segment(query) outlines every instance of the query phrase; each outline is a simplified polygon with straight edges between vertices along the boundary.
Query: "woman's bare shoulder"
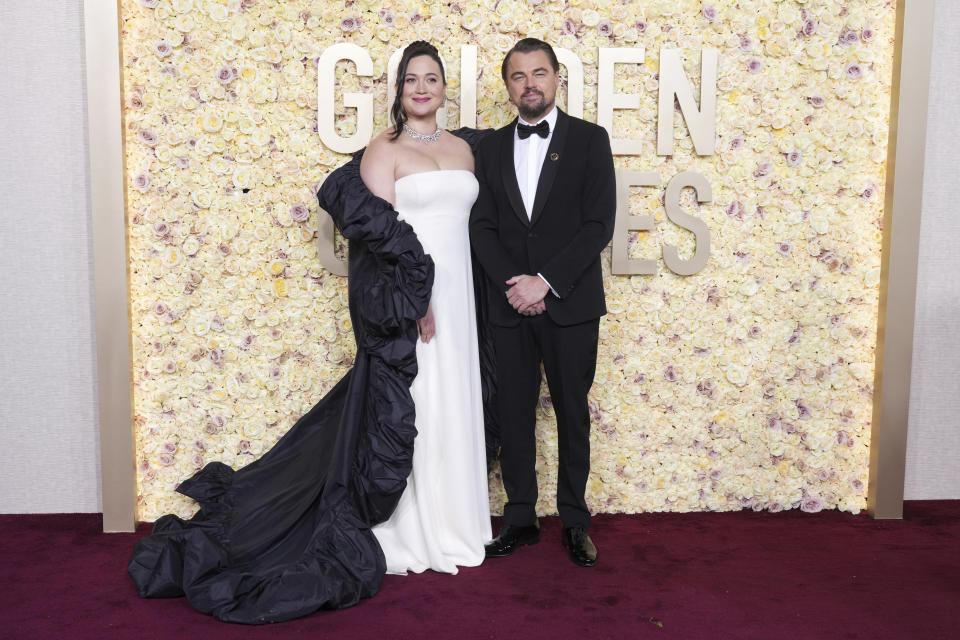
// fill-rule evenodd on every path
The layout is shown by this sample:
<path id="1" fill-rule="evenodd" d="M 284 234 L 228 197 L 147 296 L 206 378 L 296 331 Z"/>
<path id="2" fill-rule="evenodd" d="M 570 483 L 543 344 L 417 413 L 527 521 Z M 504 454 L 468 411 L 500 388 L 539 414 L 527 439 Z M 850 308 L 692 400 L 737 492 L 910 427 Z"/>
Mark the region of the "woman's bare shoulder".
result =
<path id="1" fill-rule="evenodd" d="M 382 132 L 376 136 L 370 141 L 365 150 L 361 162 L 362 165 L 382 165 L 387 164 L 392 165 L 395 158 L 398 152 L 398 145 L 392 138 L 392 128 Z"/>
<path id="2" fill-rule="evenodd" d="M 455 135 L 449 135 L 447 145 L 448 152 L 457 159 L 457 164 L 468 170 L 473 170 L 474 166 L 474 157 L 471 147 L 468 142 Z"/>
<path id="3" fill-rule="evenodd" d="M 450 141 L 451 147 L 456 149 L 458 151 L 472 154 L 471 148 L 468 142 L 452 132 L 447 132 L 451 134 L 447 137 Z"/>
<path id="4" fill-rule="evenodd" d="M 394 153 L 397 147 L 397 139 L 394 138 L 393 131 L 393 126 L 377 134 L 370 142 L 367 147 L 368 151 L 374 150 L 381 152 L 387 152 Z"/>

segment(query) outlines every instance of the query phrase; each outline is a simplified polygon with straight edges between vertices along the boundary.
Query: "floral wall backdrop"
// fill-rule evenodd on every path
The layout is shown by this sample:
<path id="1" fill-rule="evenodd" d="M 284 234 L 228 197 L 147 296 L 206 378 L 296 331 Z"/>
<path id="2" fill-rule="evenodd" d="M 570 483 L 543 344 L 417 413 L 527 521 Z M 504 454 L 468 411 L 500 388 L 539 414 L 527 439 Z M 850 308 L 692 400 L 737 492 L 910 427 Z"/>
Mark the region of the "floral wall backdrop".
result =
<path id="1" fill-rule="evenodd" d="M 617 66 L 616 91 L 641 94 L 641 108 L 615 112 L 616 136 L 644 140 L 642 154 L 616 157 L 617 169 L 660 172 L 663 184 L 680 171 L 700 171 L 712 185 L 712 202 L 684 205 L 711 229 L 712 255 L 704 270 L 687 277 L 673 275 L 660 261 L 656 275 L 612 276 L 607 265 L 608 314 L 604 319 L 591 410 L 594 421 L 589 505 L 602 512 L 836 508 L 854 513 L 865 507 L 895 7 L 885 0 L 515 0 L 454 2 L 259 0 L 122 0 L 133 363 L 139 520 L 193 512 L 192 502 L 174 492 L 177 483 L 211 460 L 243 467 L 267 449 L 349 369 L 354 352 L 344 279 L 328 272 L 317 259 L 316 230 L 320 215 L 314 193 L 327 174 L 348 158 L 324 147 L 317 132 L 317 59 L 328 46 L 351 41 L 367 50 L 374 63 L 373 78 L 357 77 L 351 62 L 339 62 L 337 130 L 346 136 L 356 129 L 356 115 L 338 100 L 343 91 L 366 91 L 375 95 L 375 132 L 387 126 L 387 59 L 414 38 L 435 42 L 448 64 L 448 128 L 459 125 L 460 45 L 478 45 L 477 126 L 498 128 L 514 117 L 498 72 L 503 53 L 520 37 L 535 36 L 576 52 L 585 65 L 584 118 L 596 122 L 599 47 L 646 47 L 645 63 Z M 682 50 L 688 74 L 696 86 L 702 47 L 720 50 L 715 154 L 698 157 L 678 112 L 673 156 L 656 156 L 658 55 L 667 46 Z M 655 230 L 630 234 L 630 256 L 660 259 L 663 244 L 678 244 L 682 257 L 693 254 L 693 236 L 665 219 L 661 187 L 631 190 L 631 212 L 656 216 Z M 539 419 L 541 514 L 555 511 L 556 446 L 552 406 L 544 386 Z M 491 506 L 498 511 L 504 498 L 496 470 L 491 476 Z"/>

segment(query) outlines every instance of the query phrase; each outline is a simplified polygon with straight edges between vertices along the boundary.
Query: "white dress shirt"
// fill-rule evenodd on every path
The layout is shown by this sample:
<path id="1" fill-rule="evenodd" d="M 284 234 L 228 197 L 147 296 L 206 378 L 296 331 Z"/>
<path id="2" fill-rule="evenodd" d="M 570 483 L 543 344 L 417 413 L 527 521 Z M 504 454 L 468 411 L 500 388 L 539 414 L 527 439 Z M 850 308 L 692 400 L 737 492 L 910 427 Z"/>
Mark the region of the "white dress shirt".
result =
<path id="1" fill-rule="evenodd" d="M 528 219 L 532 216 L 539 178 L 555 128 L 558 115 L 555 105 L 548 114 L 536 122 L 530 123 L 519 117 L 518 122 L 526 125 L 533 126 L 544 120 L 549 124 L 549 134 L 545 139 L 534 133 L 525 139 L 521 140 L 516 128 L 514 134 L 514 160 L 515 170 L 522 198 Z M 539 273 L 537 275 L 547 284 L 554 296 L 559 296 L 544 276 Z"/>
<path id="2" fill-rule="evenodd" d="M 514 162 L 518 183 L 528 218 L 532 216 L 533 208 L 540 174 L 555 127 L 557 119 L 557 110 L 554 106 L 545 117 L 533 123 L 526 122 L 522 117 L 518 119 L 519 123 L 532 126 L 544 120 L 549 124 L 549 133 L 546 139 L 532 133 L 528 138 L 521 140 L 516 128 L 514 134 Z"/>

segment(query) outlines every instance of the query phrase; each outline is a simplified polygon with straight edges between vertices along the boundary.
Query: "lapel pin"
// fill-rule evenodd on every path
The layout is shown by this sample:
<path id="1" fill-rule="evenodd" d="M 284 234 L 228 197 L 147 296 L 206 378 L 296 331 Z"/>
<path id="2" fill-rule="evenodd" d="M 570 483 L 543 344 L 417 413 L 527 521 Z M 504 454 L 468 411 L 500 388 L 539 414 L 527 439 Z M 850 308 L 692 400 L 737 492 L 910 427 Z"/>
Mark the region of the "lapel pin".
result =
<path id="1" fill-rule="evenodd" d="M 550 156 L 551 161 L 558 161 L 560 156 L 558 153 L 554 152 L 555 153 L 551 153 Z"/>

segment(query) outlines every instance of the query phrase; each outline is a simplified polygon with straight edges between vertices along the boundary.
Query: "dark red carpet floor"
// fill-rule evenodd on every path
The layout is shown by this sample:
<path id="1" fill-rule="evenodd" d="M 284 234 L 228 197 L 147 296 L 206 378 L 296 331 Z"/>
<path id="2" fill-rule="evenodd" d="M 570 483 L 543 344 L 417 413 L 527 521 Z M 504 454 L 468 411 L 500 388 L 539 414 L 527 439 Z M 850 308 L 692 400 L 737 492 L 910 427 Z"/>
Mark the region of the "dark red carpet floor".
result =
<path id="1" fill-rule="evenodd" d="M 387 576 L 378 596 L 348 610 L 319 613 L 297 621 L 258 628 L 224 624 L 193 611 L 184 599 L 140 600 L 125 572 L 131 546 L 150 529 L 145 525 L 134 534 L 103 534 L 98 514 L 0 516 L 0 638 L 170 638 L 216 640 L 223 638 L 618 638 L 716 638 L 907 639 L 960 638 L 960 501 L 907 502 L 903 521 L 876 521 L 867 516 L 829 512 L 645 514 L 595 517 L 591 532 L 600 550 L 600 563 L 591 570 L 571 565 L 560 546 L 560 523 L 554 518 L 544 519 L 542 543 L 453 576 L 428 573 L 403 577 Z"/>

